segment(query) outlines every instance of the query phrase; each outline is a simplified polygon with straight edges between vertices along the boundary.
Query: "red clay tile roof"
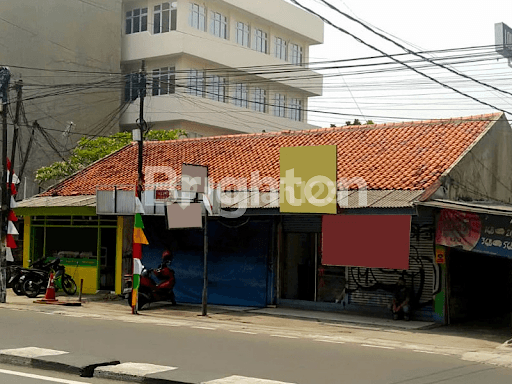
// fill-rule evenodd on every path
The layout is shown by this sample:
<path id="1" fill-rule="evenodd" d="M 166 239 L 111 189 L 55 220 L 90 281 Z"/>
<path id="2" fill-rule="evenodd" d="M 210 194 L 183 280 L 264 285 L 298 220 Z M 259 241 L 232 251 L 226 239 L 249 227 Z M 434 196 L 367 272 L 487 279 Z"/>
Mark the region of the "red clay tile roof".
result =
<path id="1" fill-rule="evenodd" d="M 144 166 L 170 166 L 180 175 L 182 163 L 208 165 L 210 175 L 216 184 L 226 176 L 250 179 L 251 171 L 259 171 L 261 178 L 269 176 L 279 181 L 279 147 L 326 145 L 337 145 L 338 157 L 338 178 L 363 177 L 370 190 L 423 190 L 432 185 L 487 128 L 503 115 L 499 113 L 446 120 L 438 120 L 318 129 L 303 131 L 288 131 L 276 133 L 246 134 L 160 142 L 144 142 Z M 84 169 L 52 187 L 41 195 L 46 196 L 94 195 L 97 186 L 132 185 L 137 181 L 137 145 L 133 143 Z"/>

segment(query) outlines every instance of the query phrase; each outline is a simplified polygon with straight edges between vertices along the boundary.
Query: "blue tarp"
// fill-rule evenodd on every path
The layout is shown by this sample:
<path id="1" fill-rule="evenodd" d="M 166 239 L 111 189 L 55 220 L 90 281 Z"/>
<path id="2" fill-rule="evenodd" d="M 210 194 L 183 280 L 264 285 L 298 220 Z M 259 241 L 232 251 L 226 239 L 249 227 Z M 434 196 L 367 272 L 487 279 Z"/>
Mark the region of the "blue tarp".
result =
<path id="1" fill-rule="evenodd" d="M 224 218 L 224 225 L 211 218 L 208 225 L 209 248 L 208 259 L 208 303 L 220 305 L 255 306 L 265 306 L 267 302 L 267 269 L 272 226 L 269 220 L 244 220 L 234 223 Z M 165 230 L 165 219 L 160 217 L 144 217 L 145 233 L 151 245 L 143 247 L 143 265 L 148 268 L 155 268 L 161 262 L 161 254 L 165 248 L 170 249 L 174 256 L 172 266 L 176 275 L 175 293 L 177 302 L 201 303 L 203 284 L 203 229 Z"/>

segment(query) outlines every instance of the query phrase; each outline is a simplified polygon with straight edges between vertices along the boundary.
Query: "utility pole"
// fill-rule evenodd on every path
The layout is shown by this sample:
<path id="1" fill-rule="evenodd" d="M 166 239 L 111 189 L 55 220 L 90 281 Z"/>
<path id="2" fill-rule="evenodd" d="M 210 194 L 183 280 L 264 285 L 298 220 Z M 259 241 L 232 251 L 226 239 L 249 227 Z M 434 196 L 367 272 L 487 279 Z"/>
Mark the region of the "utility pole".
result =
<path id="1" fill-rule="evenodd" d="M 0 235 L 2 242 L 7 233 L 4 223 L 6 218 L 7 180 L 7 139 L 8 135 L 7 126 L 7 121 L 8 89 L 10 78 L 10 72 L 8 67 L 0 67 L 0 94 L 2 102 L 1 104 L 2 124 L 2 157 L 1 198 L 0 221 Z M 6 249 L 2 244 L 0 254 L 0 303 L 6 303 Z"/>
<path id="2" fill-rule="evenodd" d="M 146 126 L 143 115 L 144 111 L 144 101 L 146 90 L 145 62 L 143 59 L 138 79 L 138 90 L 140 106 L 139 113 L 139 117 L 137 124 L 139 128 L 138 147 L 138 175 L 136 189 L 137 198 L 141 201 L 142 199 L 142 192 L 144 183 L 143 164 L 143 145 L 144 133 Z M 137 296 L 135 299 L 135 305 L 132 306 L 132 314 L 138 314 L 138 296 L 139 291 L 138 289 L 134 292 L 134 287 L 132 287 L 132 296 L 135 292 Z M 135 261 L 131 260 L 134 266 Z M 132 246 L 135 247 L 135 242 Z M 137 246 L 141 246 L 139 243 Z"/>
<path id="3" fill-rule="evenodd" d="M 139 78 L 139 92 L 140 104 L 138 124 L 140 131 L 140 135 L 138 145 L 138 175 L 137 192 L 137 196 L 140 200 L 143 187 L 144 180 L 143 167 L 143 143 L 144 133 L 146 126 L 143 115 L 144 111 L 144 101 L 146 90 L 145 62 L 143 59 Z"/>
<path id="4" fill-rule="evenodd" d="M 22 87 L 23 83 L 21 79 L 16 83 L 15 87 L 17 94 L 16 112 L 14 122 L 13 121 L 14 127 L 12 142 L 11 155 L 10 159 L 11 161 L 11 165 L 9 171 L 9 175 L 7 187 L 7 204 L 6 213 L 9 214 L 11 208 L 12 186 L 14 174 L 14 167 L 16 152 L 16 148 L 18 137 L 19 129 L 18 124 L 22 101 Z"/>

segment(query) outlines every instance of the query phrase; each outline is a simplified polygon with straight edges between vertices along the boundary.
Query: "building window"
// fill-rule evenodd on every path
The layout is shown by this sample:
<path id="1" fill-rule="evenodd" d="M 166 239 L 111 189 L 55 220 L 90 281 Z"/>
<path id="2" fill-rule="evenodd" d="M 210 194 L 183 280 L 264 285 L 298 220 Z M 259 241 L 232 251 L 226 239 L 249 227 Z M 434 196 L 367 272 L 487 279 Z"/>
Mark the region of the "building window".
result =
<path id="1" fill-rule="evenodd" d="M 197 29 L 202 31 L 206 31 L 206 12 L 205 7 L 191 2 L 190 6 L 189 21 L 190 26 Z"/>
<path id="2" fill-rule="evenodd" d="M 287 58 L 287 45 L 286 41 L 281 38 L 277 37 L 276 36 L 274 41 L 275 49 L 275 57 L 282 60 L 286 60 Z"/>
<path id="3" fill-rule="evenodd" d="M 210 12 L 210 33 L 216 36 L 224 39 L 228 39 L 227 17 L 217 12 Z"/>
<path id="4" fill-rule="evenodd" d="M 207 92 L 210 99 L 215 101 L 226 102 L 226 93 L 227 81 L 225 77 L 217 76 L 211 76 L 208 80 L 208 88 Z"/>
<path id="5" fill-rule="evenodd" d="M 259 88 L 254 88 L 253 93 L 253 99 L 252 108 L 254 111 L 266 113 L 266 90 Z"/>
<path id="6" fill-rule="evenodd" d="M 302 47 L 296 44 L 290 44 L 290 60 L 292 64 L 301 65 L 302 65 L 303 61 L 303 58 Z"/>
<path id="7" fill-rule="evenodd" d="M 259 29 L 254 29 L 253 49 L 259 52 L 266 53 L 268 53 L 268 34 L 265 32 Z"/>
<path id="8" fill-rule="evenodd" d="M 186 133 L 186 137 L 189 138 L 199 138 L 203 137 L 203 135 L 196 132 L 193 132 L 189 131 Z"/>
<path id="9" fill-rule="evenodd" d="M 204 75 L 204 71 L 196 70 L 189 70 L 188 77 L 188 82 L 187 86 L 189 94 L 204 97 L 205 88 Z"/>
<path id="10" fill-rule="evenodd" d="M 235 84 L 235 86 L 234 105 L 241 107 L 248 108 L 248 102 L 249 104 L 248 95 L 248 90 L 247 85 L 242 83 Z"/>
<path id="11" fill-rule="evenodd" d="M 237 22 L 236 29 L 236 40 L 237 44 L 247 47 L 249 47 L 249 43 L 250 29 L 249 25 L 242 22 Z"/>
<path id="12" fill-rule="evenodd" d="M 289 118 L 292 120 L 298 121 L 302 121 L 302 100 L 294 98 L 292 98 L 291 100 L 290 98 L 289 113 Z"/>
<path id="13" fill-rule="evenodd" d="M 284 117 L 287 115 L 285 114 L 286 108 L 286 100 L 285 95 L 277 93 L 275 94 L 274 103 L 274 109 L 273 107 L 274 112 L 274 116 L 280 117 Z"/>
<path id="14" fill-rule="evenodd" d="M 127 102 L 131 102 L 137 99 L 139 95 L 139 74 L 137 73 L 131 73 L 133 74 L 129 74 L 125 75 L 125 88 L 124 101 Z"/>
<path id="15" fill-rule="evenodd" d="M 147 31 L 147 26 L 148 8 L 137 8 L 126 12 L 126 34 L 130 34 Z"/>
<path id="16" fill-rule="evenodd" d="M 154 69 L 152 72 L 152 96 L 171 94 L 175 93 L 175 67 L 167 67 L 165 68 Z"/>
<path id="17" fill-rule="evenodd" d="M 154 18 L 153 27 L 153 34 L 165 33 L 172 30 L 176 30 L 177 10 L 176 6 L 176 2 L 168 3 L 170 2 L 166 2 L 161 4 L 154 6 L 154 10 L 153 14 Z"/>

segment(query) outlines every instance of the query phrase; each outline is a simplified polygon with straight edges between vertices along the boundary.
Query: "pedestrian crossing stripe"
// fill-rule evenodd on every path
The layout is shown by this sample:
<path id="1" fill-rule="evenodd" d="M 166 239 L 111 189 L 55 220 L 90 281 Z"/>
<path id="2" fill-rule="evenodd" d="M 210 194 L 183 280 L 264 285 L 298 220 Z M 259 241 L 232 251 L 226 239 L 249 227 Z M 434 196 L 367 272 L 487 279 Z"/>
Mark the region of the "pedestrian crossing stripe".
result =
<path id="1" fill-rule="evenodd" d="M 6 349 L 0 350 L 0 355 L 7 355 L 23 357 L 30 358 L 34 358 L 46 356 L 53 356 L 65 354 L 69 352 L 55 350 L 36 347 L 24 347 L 26 348 Z"/>

